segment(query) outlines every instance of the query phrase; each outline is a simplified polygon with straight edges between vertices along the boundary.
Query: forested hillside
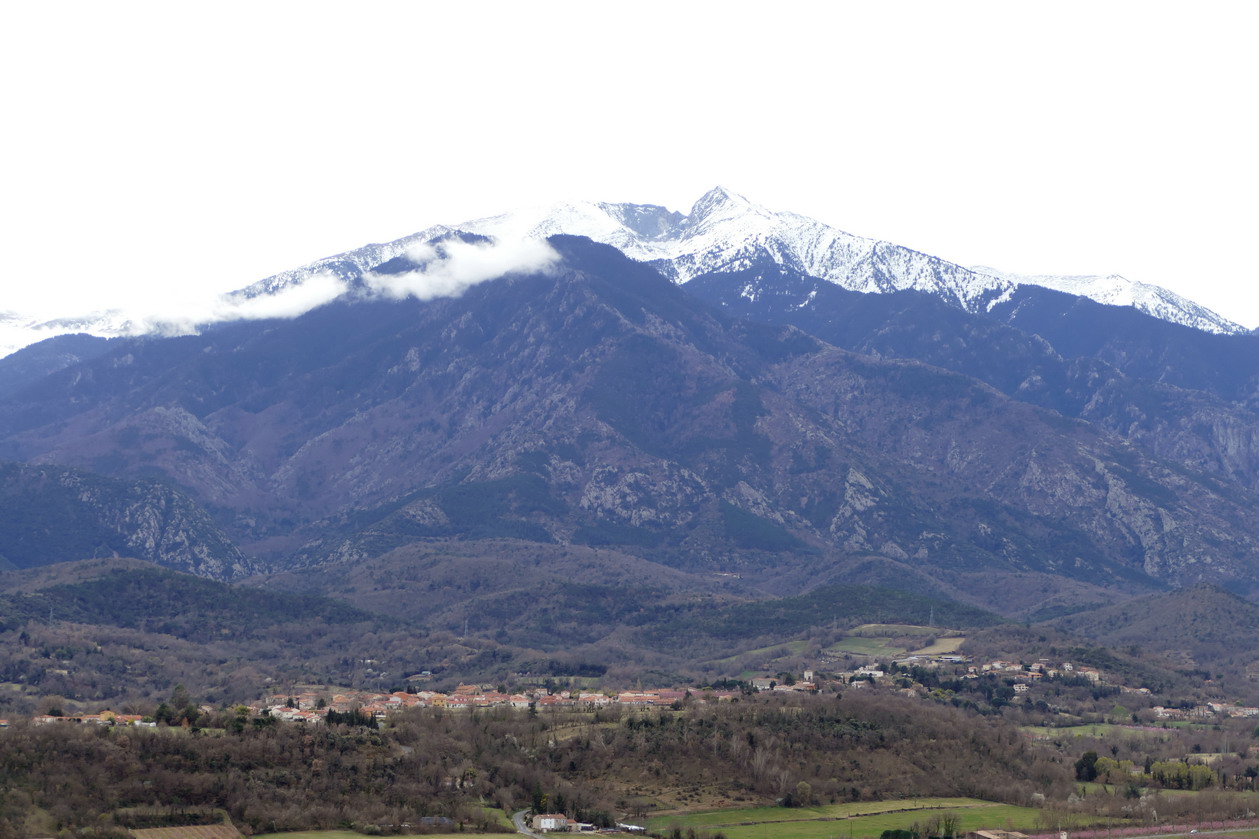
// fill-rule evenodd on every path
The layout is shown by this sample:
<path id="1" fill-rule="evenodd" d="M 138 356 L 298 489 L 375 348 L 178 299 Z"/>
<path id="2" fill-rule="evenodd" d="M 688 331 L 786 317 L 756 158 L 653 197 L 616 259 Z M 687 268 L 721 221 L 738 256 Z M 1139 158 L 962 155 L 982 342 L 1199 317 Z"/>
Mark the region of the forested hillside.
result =
<path id="1" fill-rule="evenodd" d="M 1028 804 L 1034 792 L 1069 791 L 1070 769 L 1030 746 L 1013 728 L 948 708 L 855 692 L 840 697 L 794 702 L 748 698 L 729 705 L 698 704 L 675 711 L 570 715 L 500 711 L 456 714 L 418 709 L 393 719 L 387 730 L 340 725 L 310 728 L 254 717 L 237 726 L 234 711 L 197 720 L 203 731 L 114 729 L 57 724 L 0 731 L 0 783 L 6 789 L 0 824 L 6 838 L 30 829 L 85 834 L 116 823 L 121 808 L 172 805 L 224 809 L 236 825 L 253 832 L 353 826 L 391 831 L 436 817 L 474 826 L 487 824 L 482 803 L 509 810 L 537 803 L 606 825 L 623 813 L 641 814 L 701 797 L 711 801 L 763 800 L 795 796 L 802 805 L 914 795 L 961 795 Z"/>

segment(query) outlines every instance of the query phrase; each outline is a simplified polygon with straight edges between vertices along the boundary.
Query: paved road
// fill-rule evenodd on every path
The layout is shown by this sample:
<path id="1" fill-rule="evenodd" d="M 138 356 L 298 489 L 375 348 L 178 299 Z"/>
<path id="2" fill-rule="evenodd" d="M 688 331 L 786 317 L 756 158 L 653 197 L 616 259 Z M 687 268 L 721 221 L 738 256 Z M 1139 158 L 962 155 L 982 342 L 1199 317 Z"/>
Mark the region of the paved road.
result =
<path id="1" fill-rule="evenodd" d="M 529 829 L 525 821 L 525 816 L 528 810 L 522 810 L 512 814 L 512 820 L 518 833 L 537 839 L 547 839 L 544 835 Z"/>

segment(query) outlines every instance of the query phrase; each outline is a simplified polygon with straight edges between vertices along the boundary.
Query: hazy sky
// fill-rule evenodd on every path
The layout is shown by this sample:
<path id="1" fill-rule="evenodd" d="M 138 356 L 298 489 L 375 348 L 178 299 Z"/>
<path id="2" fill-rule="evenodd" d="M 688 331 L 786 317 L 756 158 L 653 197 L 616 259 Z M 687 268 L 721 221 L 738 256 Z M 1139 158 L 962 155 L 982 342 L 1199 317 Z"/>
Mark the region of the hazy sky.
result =
<path id="1" fill-rule="evenodd" d="M 1243 3 L 1061 2 L 592 3 L 264 2 L 172 3 L 10 2 L 0 10 L 0 95 L 4 120 L 0 220 L 5 249 L 0 308 L 66 313 L 96 306 L 145 304 L 227 290 L 332 253 L 523 205 L 567 198 L 658 203 L 684 212 L 701 193 L 719 183 L 771 209 L 797 211 L 858 235 L 878 237 L 959 262 L 1025 273 L 1114 273 L 1171 288 L 1248 326 L 1259 325 L 1259 283 L 1251 253 L 1258 214 L 1255 13 Z"/>

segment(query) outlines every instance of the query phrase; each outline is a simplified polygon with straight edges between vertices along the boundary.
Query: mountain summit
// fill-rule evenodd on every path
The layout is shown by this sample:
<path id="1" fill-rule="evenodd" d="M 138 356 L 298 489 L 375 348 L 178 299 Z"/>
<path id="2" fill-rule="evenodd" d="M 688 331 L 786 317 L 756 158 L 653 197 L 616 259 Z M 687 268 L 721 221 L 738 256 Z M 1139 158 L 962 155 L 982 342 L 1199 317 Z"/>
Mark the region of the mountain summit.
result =
<path id="1" fill-rule="evenodd" d="M 446 230 L 461 230 L 495 237 L 542 236 L 564 233 L 584 236 L 616 247 L 635 260 L 645 262 L 676 283 L 685 283 L 702 274 L 745 270 L 768 261 L 797 272 L 824 279 L 851 290 L 872 293 L 911 289 L 933 294 L 969 311 L 979 311 L 1005 294 L 1012 285 L 1001 278 L 977 274 L 962 267 L 900 246 L 850 234 L 797 214 L 771 211 L 719 186 L 699 198 L 686 216 L 652 205 L 593 203 L 570 203 L 543 207 L 427 230 L 419 236 L 427 239 Z"/>
<path id="2" fill-rule="evenodd" d="M 659 205 L 597 202 L 563 202 L 450 225 L 439 225 L 388 243 L 369 245 L 269 277 L 227 296 L 215 314 L 206 313 L 203 322 L 183 312 L 172 329 L 154 317 L 137 318 L 117 311 L 67 319 L 45 320 L 0 311 L 0 357 L 39 340 L 61 334 L 84 333 L 101 336 L 135 335 L 155 331 L 171 334 L 187 333 L 200 324 L 243 317 L 248 304 L 317 279 L 326 287 L 354 287 L 367 273 L 436 238 L 461 233 L 488 236 L 503 241 L 546 238 L 555 235 L 579 235 L 616 248 L 634 260 L 646 263 L 678 285 L 707 274 L 746 272 L 768 267 L 824 280 L 845 289 L 865 293 L 885 293 L 910 290 L 929 294 L 969 313 L 983 313 L 1012 300 L 1022 286 L 1046 287 L 1111 305 L 1129 306 L 1159 319 L 1213 333 L 1236 334 L 1246 331 L 1235 323 L 1168 290 L 1115 277 L 1058 277 L 1017 275 L 986 268 L 968 268 L 899 245 L 851 234 L 796 213 L 772 211 L 722 187 L 716 187 L 699 198 L 686 215 Z M 750 300 L 775 290 L 751 281 L 743 292 Z M 324 294 L 306 307 L 328 300 Z"/>
<path id="3" fill-rule="evenodd" d="M 1009 274 L 988 268 L 968 268 L 895 244 L 850 234 L 799 214 L 769 210 L 720 185 L 701 196 L 686 215 L 659 205 L 597 202 L 566 202 L 525 208 L 501 215 L 434 227 L 393 242 L 372 245 L 263 280 L 240 293 L 248 297 L 271 294 L 314 275 L 329 272 L 350 283 L 366 271 L 399 256 L 417 244 L 460 231 L 504 240 L 545 238 L 557 234 L 579 235 L 615 247 L 634 260 L 646 263 L 679 285 L 706 274 L 743 272 L 765 264 L 828 281 L 843 288 L 864 293 L 884 293 L 907 290 L 927 293 L 971 313 L 983 312 L 1010 299 L 1020 285 L 1044 286 L 1111 305 L 1130 306 L 1160 319 L 1215 333 L 1239 333 L 1245 330 L 1225 318 L 1167 290 L 1114 277 L 1071 278 Z M 751 283 L 744 293 L 752 298 L 764 291 Z"/>

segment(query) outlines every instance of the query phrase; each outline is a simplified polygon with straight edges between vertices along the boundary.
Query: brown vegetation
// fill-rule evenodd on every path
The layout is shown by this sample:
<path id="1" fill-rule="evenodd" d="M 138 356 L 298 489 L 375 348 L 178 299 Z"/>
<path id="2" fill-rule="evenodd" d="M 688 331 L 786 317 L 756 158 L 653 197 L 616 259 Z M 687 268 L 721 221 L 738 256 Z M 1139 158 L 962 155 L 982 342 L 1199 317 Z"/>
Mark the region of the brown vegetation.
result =
<path id="1" fill-rule="evenodd" d="M 842 697 L 805 700 L 754 698 L 731 704 L 638 713 L 536 714 L 502 709 L 464 714 L 417 709 L 393 718 L 388 729 L 286 725 L 261 717 L 237 727 L 234 715 L 197 721 L 223 731 L 167 729 L 144 730 L 73 725 L 19 726 L 0 733 L 0 788 L 5 789 L 0 817 L 6 835 L 20 835 L 30 824 L 77 833 L 113 824 L 123 807 L 221 808 L 246 832 L 372 826 L 386 832 L 420 832 L 425 825 L 449 827 L 450 821 L 486 828 L 483 802 L 507 809 L 541 803 L 585 820 L 606 823 L 623 814 L 686 804 L 700 794 L 767 803 L 805 794 L 816 803 L 910 795 L 963 795 L 1025 803 L 1037 792 L 1070 790 L 1070 769 L 1053 755 L 1033 747 L 1015 729 L 941 706 L 855 692 Z"/>

